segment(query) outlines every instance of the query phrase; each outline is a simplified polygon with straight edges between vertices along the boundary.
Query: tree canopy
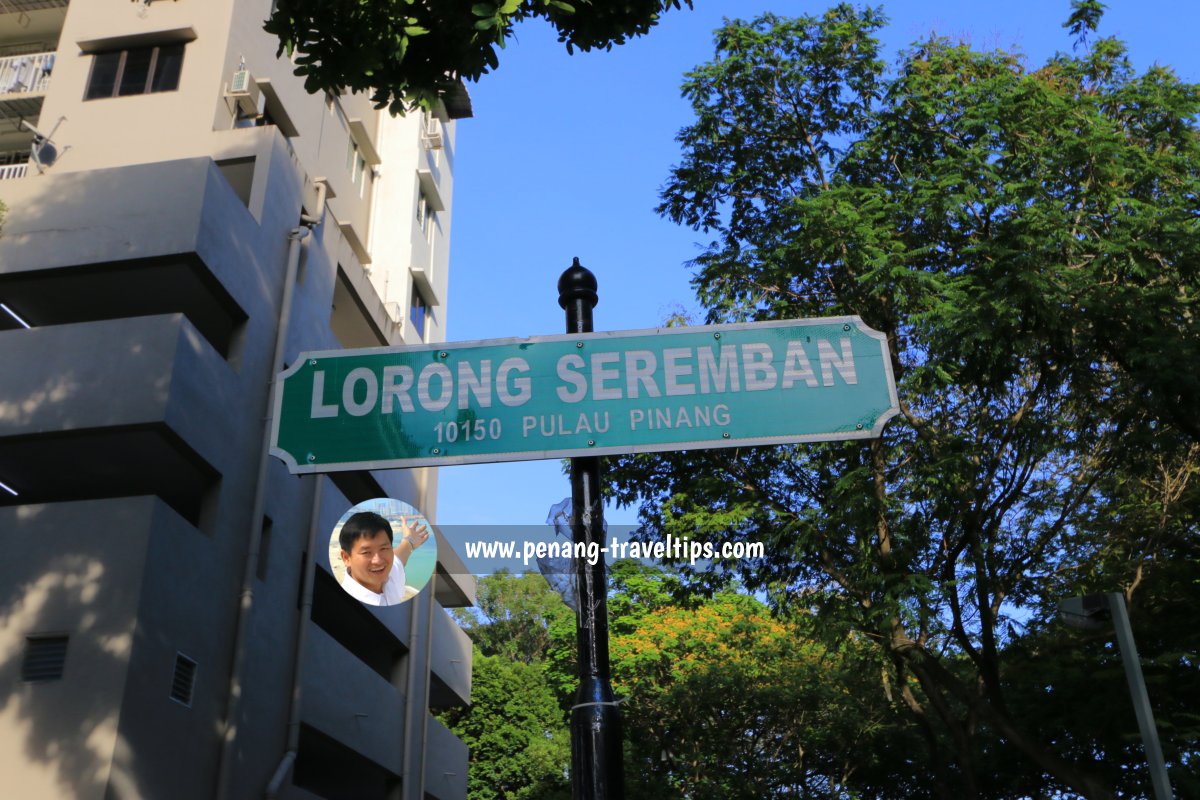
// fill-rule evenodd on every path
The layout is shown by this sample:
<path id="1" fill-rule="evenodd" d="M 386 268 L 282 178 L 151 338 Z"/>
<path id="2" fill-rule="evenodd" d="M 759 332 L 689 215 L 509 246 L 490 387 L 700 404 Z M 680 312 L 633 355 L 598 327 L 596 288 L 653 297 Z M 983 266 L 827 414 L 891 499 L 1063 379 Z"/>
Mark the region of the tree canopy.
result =
<path id="1" fill-rule="evenodd" d="M 455 609 L 453 614 L 474 641 L 471 707 L 455 708 L 441 714 L 442 721 L 471 748 L 467 795 L 473 800 L 568 800 L 570 793 L 568 774 L 570 751 L 568 730 L 561 698 L 547 677 L 546 660 L 552 626 L 573 632 L 573 615 L 539 574 L 517 576 L 502 572 L 478 579 L 475 610 Z"/>
<path id="2" fill-rule="evenodd" d="M 541 664 L 530 664 L 501 655 L 487 655 L 477 649 L 473 655 L 472 704 L 469 709 L 456 709 L 442 713 L 443 721 L 470 749 L 470 767 L 468 773 L 468 796 L 473 800 L 567 800 L 570 796 L 567 769 L 570 757 L 568 732 L 558 700 L 545 681 Z"/>
<path id="3" fill-rule="evenodd" d="M 705 600 L 678 601 L 670 576 L 633 562 L 620 562 L 614 567 L 611 654 L 613 689 L 623 702 L 628 794 L 635 797 L 669 797 L 743 800 L 785 796 L 809 797 L 872 796 L 881 783 L 895 790 L 895 797 L 920 794 L 916 784 L 895 785 L 886 764 L 906 747 L 920 748 L 915 729 L 888 707 L 881 684 L 879 655 L 863 636 L 830 643 L 815 637 L 810 613 L 804 612 L 785 619 L 774 616 L 757 598 L 728 590 Z"/>
<path id="4" fill-rule="evenodd" d="M 622 457 L 611 474 L 617 500 L 638 505 L 648 534 L 768 541 L 768 558 L 727 568 L 782 609 L 814 609 L 827 641 L 858 634 L 875 643 L 887 665 L 888 691 L 922 733 L 928 792 L 944 798 L 1042 796 L 1067 790 L 1093 799 L 1138 794 L 1147 780 L 1132 713 L 1117 705 L 1124 690 L 1112 645 L 1063 630 L 1054 619 L 1057 600 L 1080 593 L 1122 591 L 1134 617 L 1174 779 L 1195 788 L 1198 753 L 1196 632 L 1174 624 L 1200 596 L 1195 577 L 1200 459 L 1200 326 L 1196 314 L 1200 235 L 1200 90 L 1161 65 L 1135 72 L 1118 40 L 1094 37 L 1102 20 L 1100 3 L 1077 1 L 1067 26 L 1078 47 L 1035 68 L 1017 55 L 935 37 L 912 45 L 889 70 L 874 35 L 886 22 L 881 11 L 840 5 L 821 16 L 730 21 L 716 33 L 716 58 L 687 75 L 683 89 L 696 117 L 679 135 L 683 155 L 662 192 L 661 214 L 714 236 L 694 264 L 696 289 L 712 323 L 855 314 L 888 338 L 902 411 L 874 441 Z M 1103 721 L 1086 698 L 1102 685 L 1113 697 Z"/>
<path id="5" fill-rule="evenodd" d="M 648 32 L 666 10 L 692 6 L 692 0 L 629 0 L 619 3 L 600 0 L 376 0 L 357 2 L 338 0 L 278 0 L 264 29 L 280 39 L 280 53 L 295 54 L 296 74 L 303 76 L 308 92 L 369 92 L 377 107 L 388 107 L 393 114 L 420 107 L 428 108 L 458 91 L 463 80 L 474 81 L 499 66 L 498 52 L 513 35 L 516 24 L 539 17 L 553 26 L 568 50 L 607 49 Z"/>
<path id="6" fill-rule="evenodd" d="M 622 702 L 627 796 L 754 800 L 787 794 L 802 797 L 854 796 L 908 798 L 920 793 L 919 783 L 894 778 L 893 763 L 908 760 L 923 748 L 916 727 L 889 706 L 881 680 L 881 656 L 863 636 L 829 644 L 816 639 L 809 612 L 779 620 L 756 598 L 728 591 L 711 598 L 679 597 L 674 577 L 636 562 L 619 562 L 613 567 L 609 606 L 613 689 Z M 475 656 L 472 709 L 455 709 L 442 715 L 448 726 L 471 746 L 470 798 L 552 800 L 566 796 L 568 710 L 577 684 L 574 659 L 575 619 L 541 576 L 498 574 L 480 579 L 480 608 L 468 628 L 480 649 Z M 513 648 L 513 642 L 537 643 L 527 649 Z"/>

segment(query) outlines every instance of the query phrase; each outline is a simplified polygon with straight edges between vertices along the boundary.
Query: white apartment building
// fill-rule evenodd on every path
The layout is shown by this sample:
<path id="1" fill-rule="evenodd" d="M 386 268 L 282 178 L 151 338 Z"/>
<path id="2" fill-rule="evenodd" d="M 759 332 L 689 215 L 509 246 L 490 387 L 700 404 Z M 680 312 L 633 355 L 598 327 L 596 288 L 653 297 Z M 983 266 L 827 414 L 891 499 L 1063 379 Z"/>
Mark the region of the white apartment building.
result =
<path id="1" fill-rule="evenodd" d="M 391 609 L 364 607 L 336 586 L 327 556 L 329 533 L 348 506 L 383 495 L 410 502 L 436 523 L 436 470 L 367 471 L 296 477 L 265 453 L 272 378 L 302 351 L 440 341 L 444 330 L 456 118 L 471 114 L 465 92 L 432 113 L 393 118 L 360 95 L 309 95 L 262 26 L 273 0 L 0 0 L 0 199 L 8 208 L 0 233 L 0 541 L 8 557 L 0 561 L 0 795 L 24 798 L 464 798 L 468 750 L 429 711 L 470 702 L 471 644 L 444 609 L 473 603 L 474 583 L 440 535 L 435 577 L 416 599 Z"/>

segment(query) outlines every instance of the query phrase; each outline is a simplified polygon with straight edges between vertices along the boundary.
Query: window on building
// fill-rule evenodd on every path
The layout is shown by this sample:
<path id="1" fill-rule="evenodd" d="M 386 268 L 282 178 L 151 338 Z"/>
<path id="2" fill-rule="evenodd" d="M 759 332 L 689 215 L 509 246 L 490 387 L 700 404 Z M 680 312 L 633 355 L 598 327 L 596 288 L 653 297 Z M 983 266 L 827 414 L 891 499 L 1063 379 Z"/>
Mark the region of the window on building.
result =
<path id="1" fill-rule="evenodd" d="M 427 241 L 431 236 L 436 223 L 436 214 L 424 190 L 419 190 L 416 208 L 416 218 L 419 226 Z"/>
<path id="2" fill-rule="evenodd" d="M 141 47 L 98 53 L 94 57 L 92 68 L 84 100 L 170 91 L 178 89 L 184 46 L 178 43 L 165 45 Z"/>
<path id="3" fill-rule="evenodd" d="M 352 138 L 348 138 L 349 142 L 346 167 L 350 173 L 352 182 L 357 185 L 362 178 L 366 168 L 366 161 L 364 157 L 361 153 L 358 145 Z"/>
<path id="4" fill-rule="evenodd" d="M 423 342 L 426 338 L 428 325 L 430 317 L 430 308 L 418 286 L 414 284 L 411 293 L 412 299 L 410 313 L 410 319 L 414 330 Z"/>

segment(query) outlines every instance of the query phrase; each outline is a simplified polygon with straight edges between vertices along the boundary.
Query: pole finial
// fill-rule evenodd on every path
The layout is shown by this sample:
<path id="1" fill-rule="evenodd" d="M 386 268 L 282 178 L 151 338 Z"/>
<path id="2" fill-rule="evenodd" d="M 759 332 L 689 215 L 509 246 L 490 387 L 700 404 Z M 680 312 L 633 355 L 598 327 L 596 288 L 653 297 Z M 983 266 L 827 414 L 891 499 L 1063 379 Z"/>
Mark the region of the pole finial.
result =
<path id="1" fill-rule="evenodd" d="M 559 306 L 565 309 L 572 301 L 581 300 L 590 308 L 594 308 L 598 300 L 597 289 L 598 285 L 594 274 L 585 267 L 581 265 L 578 257 L 574 257 L 572 264 L 560 277 L 557 284 L 559 295 Z"/>

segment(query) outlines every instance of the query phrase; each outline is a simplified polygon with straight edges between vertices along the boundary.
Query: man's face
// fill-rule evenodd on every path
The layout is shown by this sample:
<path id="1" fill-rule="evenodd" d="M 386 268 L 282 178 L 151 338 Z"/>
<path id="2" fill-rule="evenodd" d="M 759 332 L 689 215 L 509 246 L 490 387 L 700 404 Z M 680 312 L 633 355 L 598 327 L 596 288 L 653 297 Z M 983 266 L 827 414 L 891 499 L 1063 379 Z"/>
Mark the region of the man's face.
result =
<path id="1" fill-rule="evenodd" d="M 384 531 L 379 531 L 373 537 L 363 536 L 354 541 L 351 552 L 341 551 L 341 555 L 349 575 L 360 584 L 374 592 L 380 593 L 393 565 L 393 551 L 390 538 Z"/>

